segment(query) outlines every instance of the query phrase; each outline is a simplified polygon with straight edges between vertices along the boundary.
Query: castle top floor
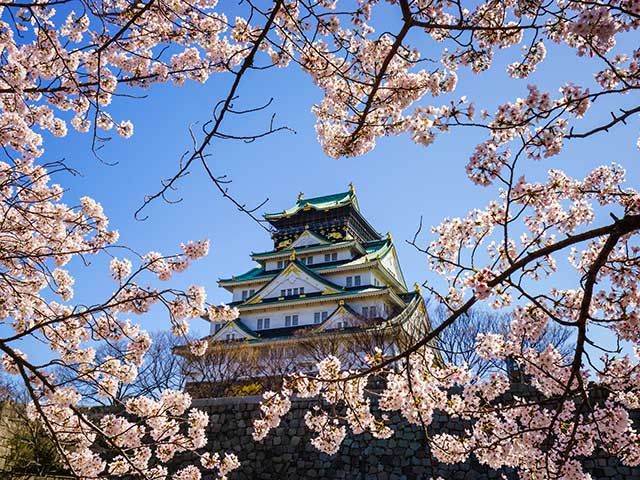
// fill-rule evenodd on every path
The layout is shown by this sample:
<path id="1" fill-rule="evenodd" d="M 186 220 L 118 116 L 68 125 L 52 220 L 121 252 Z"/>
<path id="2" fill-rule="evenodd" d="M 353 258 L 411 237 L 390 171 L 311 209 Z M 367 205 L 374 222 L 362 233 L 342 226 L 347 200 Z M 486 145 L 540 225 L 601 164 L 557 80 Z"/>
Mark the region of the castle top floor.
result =
<path id="1" fill-rule="evenodd" d="M 291 244 L 306 230 L 316 233 L 333 242 L 338 242 L 355 239 L 359 242 L 364 243 L 382 239 L 381 235 L 364 217 L 360 211 L 353 185 L 350 184 L 349 190 L 345 192 L 305 199 L 301 192 L 294 206 L 281 212 L 265 214 L 264 218 L 275 228 L 272 237 L 274 244 L 274 250 L 282 250 L 290 248 Z"/>

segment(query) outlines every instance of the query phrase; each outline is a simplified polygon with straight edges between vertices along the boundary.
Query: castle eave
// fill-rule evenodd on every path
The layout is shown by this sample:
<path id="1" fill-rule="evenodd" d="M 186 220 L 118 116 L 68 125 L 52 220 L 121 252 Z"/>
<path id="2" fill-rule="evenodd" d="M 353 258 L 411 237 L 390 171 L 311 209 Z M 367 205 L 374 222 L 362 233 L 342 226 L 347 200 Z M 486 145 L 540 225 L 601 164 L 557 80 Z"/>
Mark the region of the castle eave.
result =
<path id="1" fill-rule="evenodd" d="M 367 252 L 357 240 L 351 240 L 334 243 L 318 245 L 313 245 L 305 247 L 295 247 L 296 254 L 303 255 L 310 253 L 321 253 L 338 250 L 347 247 L 353 248 L 362 255 L 363 255 Z M 279 250 L 273 250 L 264 252 L 252 253 L 251 259 L 258 262 L 263 262 L 269 260 L 277 260 L 289 257 L 294 249 L 290 248 Z"/>
<path id="2" fill-rule="evenodd" d="M 423 299 L 419 292 L 413 292 L 405 295 L 411 300 L 404 305 L 403 310 L 393 318 L 368 326 L 360 326 L 329 330 L 320 330 L 317 325 L 309 325 L 280 328 L 258 331 L 250 331 L 251 337 L 243 340 L 227 342 L 214 340 L 213 336 L 206 337 L 209 342 L 209 348 L 222 350 L 242 348 L 256 348 L 278 346 L 298 343 L 315 339 L 329 339 L 338 337 L 343 338 L 369 332 L 387 331 L 391 334 L 412 320 L 420 308 L 424 309 Z M 187 347 L 175 347 L 174 352 L 185 356 L 190 356 Z"/>

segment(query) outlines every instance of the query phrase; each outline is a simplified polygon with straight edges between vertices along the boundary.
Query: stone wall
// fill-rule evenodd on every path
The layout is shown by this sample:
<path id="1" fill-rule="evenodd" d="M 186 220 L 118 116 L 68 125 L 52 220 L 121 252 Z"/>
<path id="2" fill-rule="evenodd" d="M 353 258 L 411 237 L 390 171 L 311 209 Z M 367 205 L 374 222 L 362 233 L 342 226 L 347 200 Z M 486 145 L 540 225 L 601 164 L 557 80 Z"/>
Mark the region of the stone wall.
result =
<path id="1" fill-rule="evenodd" d="M 518 478 L 512 470 L 492 471 L 480 465 L 474 460 L 458 465 L 439 464 L 430 454 L 422 429 L 409 424 L 398 415 L 390 415 L 390 424 L 396 433 L 388 440 L 373 439 L 369 434 L 347 437 L 339 452 L 334 457 L 318 452 L 310 443 L 311 433 L 305 425 L 303 415 L 310 405 L 308 401 L 295 400 L 289 414 L 284 417 L 280 426 L 269 434 L 262 442 L 254 442 L 251 437 L 253 420 L 258 414 L 259 397 L 195 400 L 193 405 L 208 412 L 211 418 L 209 429 L 210 447 L 213 451 L 234 452 L 243 465 L 230 475 L 230 480 L 261 479 L 293 480 L 300 479 L 399 480 L 426 479 L 439 476 L 447 480 L 458 480 L 506 478 L 513 479 Z M 640 480 L 640 469 L 630 469 L 619 464 L 614 458 L 596 457 L 585 461 L 585 465 L 595 479 Z M 432 427 L 434 432 L 446 428 L 448 432 L 462 429 L 462 425 L 450 423 L 443 417 L 436 418 Z M 194 461 L 183 457 L 184 462 Z"/>

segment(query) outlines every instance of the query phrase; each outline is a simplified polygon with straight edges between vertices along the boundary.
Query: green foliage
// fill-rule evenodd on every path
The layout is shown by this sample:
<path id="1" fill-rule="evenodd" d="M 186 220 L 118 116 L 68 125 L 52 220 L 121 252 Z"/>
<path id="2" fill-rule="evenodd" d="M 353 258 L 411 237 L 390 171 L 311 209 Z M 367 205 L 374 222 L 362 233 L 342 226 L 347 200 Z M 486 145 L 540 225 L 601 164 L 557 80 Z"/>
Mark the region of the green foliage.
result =
<path id="1" fill-rule="evenodd" d="M 3 433 L 6 438 L 5 445 L 8 451 L 5 460 L 4 471 L 13 474 L 25 474 L 52 475 L 68 473 L 54 443 L 41 424 L 29 420 L 20 414 L 12 418 L 6 419 L 3 426 L 7 430 Z"/>

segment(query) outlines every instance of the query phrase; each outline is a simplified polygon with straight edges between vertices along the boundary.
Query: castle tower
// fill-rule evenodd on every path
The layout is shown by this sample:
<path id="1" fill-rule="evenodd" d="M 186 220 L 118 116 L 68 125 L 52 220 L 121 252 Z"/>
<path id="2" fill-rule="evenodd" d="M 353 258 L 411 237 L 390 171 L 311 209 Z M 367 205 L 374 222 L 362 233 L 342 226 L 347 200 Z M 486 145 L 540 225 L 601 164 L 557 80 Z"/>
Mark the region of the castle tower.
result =
<path id="1" fill-rule="evenodd" d="M 271 347 L 305 342 L 311 338 L 317 342 L 374 331 L 392 337 L 401 329 L 406 332 L 409 325 L 420 323 L 422 329 L 428 320 L 419 288 L 408 291 L 399 263 L 391 234 L 381 235 L 366 219 L 360 210 L 354 187 L 350 185 L 349 191 L 306 199 L 301 192 L 294 206 L 281 212 L 267 214 L 263 217 L 272 225 L 273 250 L 250 254 L 257 265 L 245 273 L 219 280 L 218 284 L 233 296 L 229 305 L 238 308 L 240 315 L 236 320 L 225 322 L 211 322 L 209 347 L 227 349 Z"/>

